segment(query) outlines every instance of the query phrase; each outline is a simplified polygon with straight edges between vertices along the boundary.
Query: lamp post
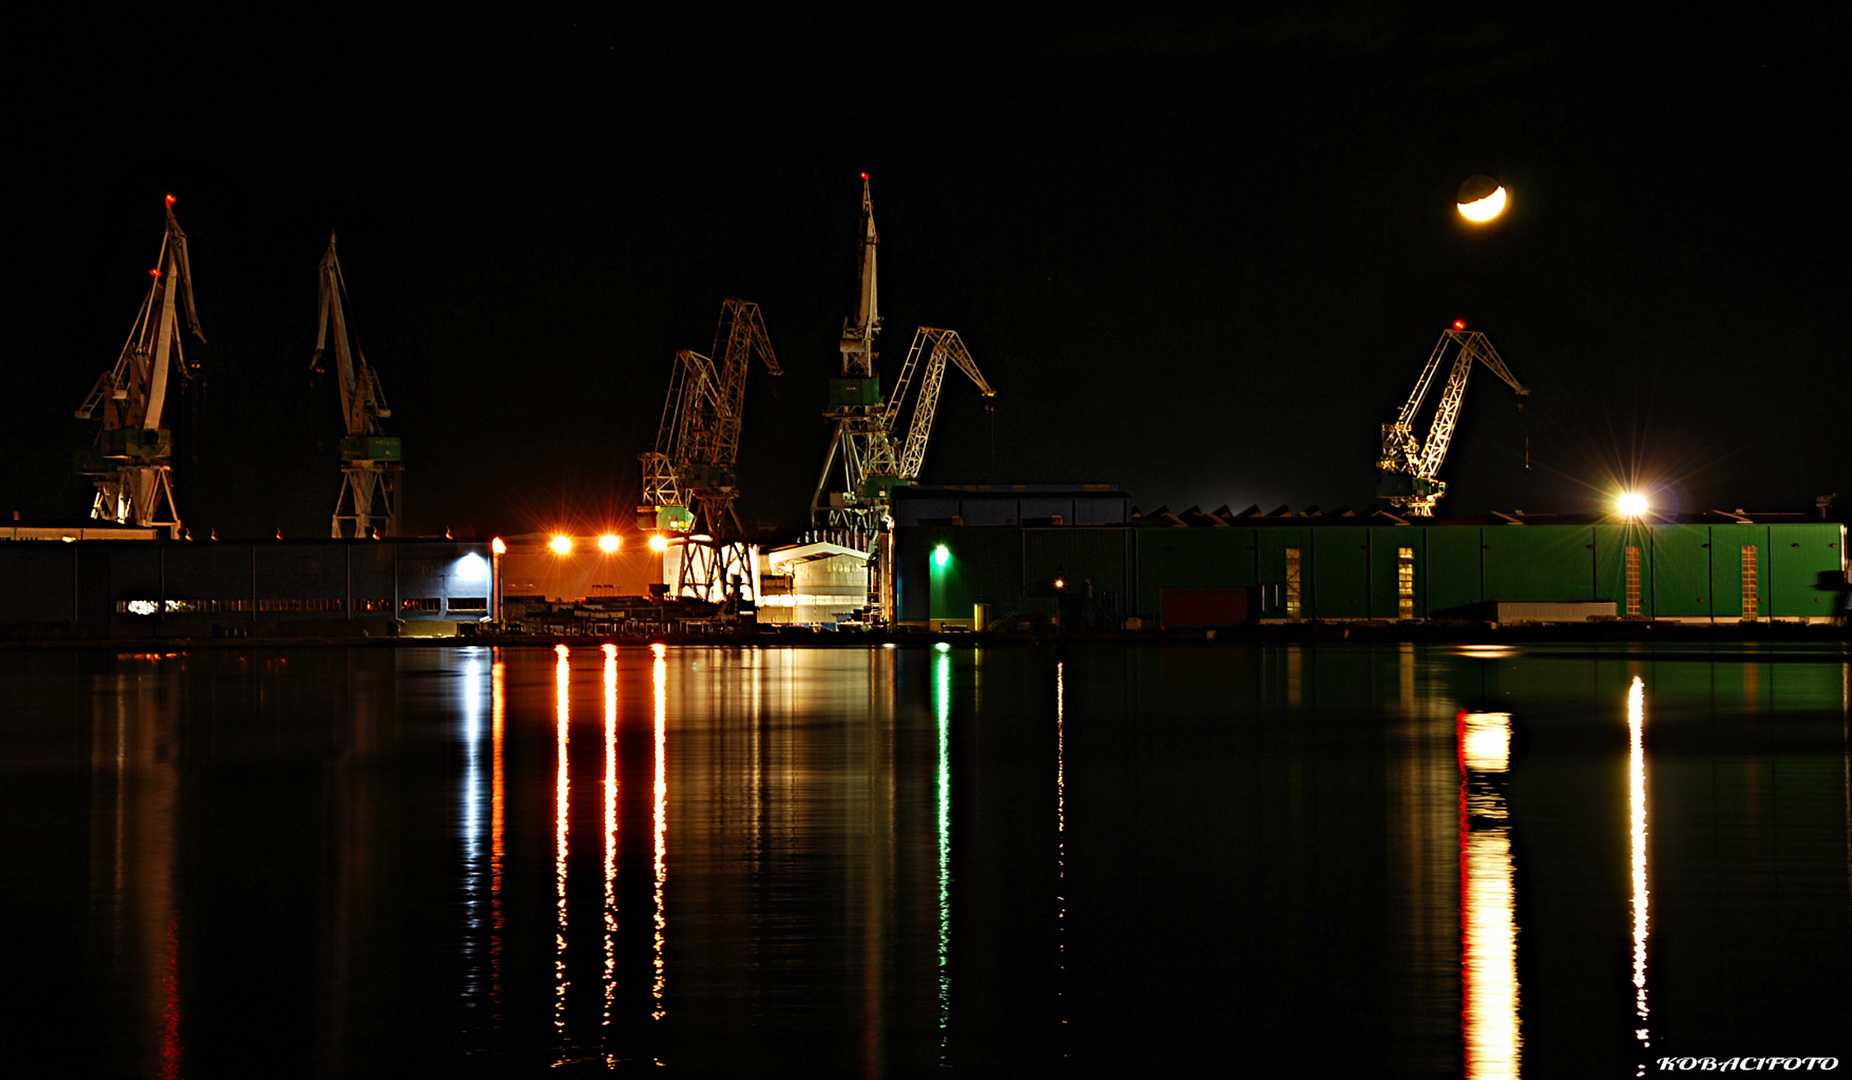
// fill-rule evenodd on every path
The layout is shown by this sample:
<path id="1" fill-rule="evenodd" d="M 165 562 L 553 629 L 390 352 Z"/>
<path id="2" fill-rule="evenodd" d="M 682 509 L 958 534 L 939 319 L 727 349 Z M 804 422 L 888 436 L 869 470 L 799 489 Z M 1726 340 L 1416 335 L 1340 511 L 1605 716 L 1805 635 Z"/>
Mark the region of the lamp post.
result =
<path id="1" fill-rule="evenodd" d="M 499 629 L 502 623 L 503 609 L 502 596 L 503 584 L 500 563 L 507 546 L 501 537 L 494 537 L 491 543 L 491 550 L 493 623 Z"/>

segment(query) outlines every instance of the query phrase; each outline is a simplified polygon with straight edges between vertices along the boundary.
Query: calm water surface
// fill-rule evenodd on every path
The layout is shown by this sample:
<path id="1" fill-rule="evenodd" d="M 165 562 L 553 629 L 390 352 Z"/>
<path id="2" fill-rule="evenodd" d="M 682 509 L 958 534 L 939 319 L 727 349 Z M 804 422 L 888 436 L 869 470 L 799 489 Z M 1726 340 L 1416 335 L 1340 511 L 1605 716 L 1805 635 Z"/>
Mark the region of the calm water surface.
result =
<path id="1" fill-rule="evenodd" d="M 1847 653 L 1830 649 L 1209 645 L 1194 647 L 771 649 L 336 649 L 0 654 L 0 809 L 4 814 L 5 1017 L 13 1053 L 59 1061 L 58 1075 L 160 1077 L 657 1074 L 846 1076 L 1637 1076 L 1666 1056 L 1827 1055 L 1852 1063 L 1852 832 Z"/>

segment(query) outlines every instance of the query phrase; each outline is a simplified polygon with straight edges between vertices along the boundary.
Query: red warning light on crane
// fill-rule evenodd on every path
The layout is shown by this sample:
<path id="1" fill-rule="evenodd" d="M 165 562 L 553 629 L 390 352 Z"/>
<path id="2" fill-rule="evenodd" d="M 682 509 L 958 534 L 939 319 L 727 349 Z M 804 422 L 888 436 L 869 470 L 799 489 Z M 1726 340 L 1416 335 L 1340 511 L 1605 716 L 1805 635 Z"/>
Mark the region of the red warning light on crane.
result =
<path id="1" fill-rule="evenodd" d="M 161 275 L 161 270 L 157 267 L 149 271 L 151 277 L 158 279 Z"/>
<path id="2" fill-rule="evenodd" d="M 176 197 L 171 194 L 167 194 L 165 197 L 165 204 L 170 207 L 176 203 Z"/>
<path id="3" fill-rule="evenodd" d="M 1452 328 L 1457 331 L 1465 330 L 1466 326 L 1465 320 L 1455 320 L 1452 325 Z"/>
<path id="4" fill-rule="evenodd" d="M 863 171 L 860 175 L 862 180 L 867 181 L 870 175 Z"/>

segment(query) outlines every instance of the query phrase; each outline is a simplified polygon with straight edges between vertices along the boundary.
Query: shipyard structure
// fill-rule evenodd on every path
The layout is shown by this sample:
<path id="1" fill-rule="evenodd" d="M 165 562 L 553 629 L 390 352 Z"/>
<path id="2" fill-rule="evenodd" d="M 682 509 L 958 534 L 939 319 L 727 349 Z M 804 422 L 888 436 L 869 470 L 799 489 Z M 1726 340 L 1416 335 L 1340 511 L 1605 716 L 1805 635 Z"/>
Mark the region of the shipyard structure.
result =
<path id="1" fill-rule="evenodd" d="M 752 552 L 757 581 L 738 583 L 730 604 L 706 605 L 668 595 L 649 556 L 580 542 L 564 552 L 533 536 L 506 543 L 445 540 L 170 541 L 93 522 L 0 528 L 0 550 L 0 638 L 76 639 L 458 634 L 497 625 L 546 633 L 737 632 L 789 623 L 860 628 L 867 623 L 866 582 L 887 582 L 897 632 L 1169 631 L 1260 623 L 1580 623 L 1629 620 L 1707 624 L 1844 622 L 1848 585 L 1845 524 L 1790 515 L 1712 514 L 1681 522 L 1510 515 L 1409 518 L 1384 513 L 1140 511 L 1113 485 L 1009 487 L 914 487 L 895 491 L 891 552 L 884 560 L 829 542 Z"/>
<path id="2" fill-rule="evenodd" d="M 136 529 L 113 530 L 93 522 L 81 526 L 29 525 L 0 530 L 0 538 L 29 542 L 0 543 L 0 637 L 19 639 L 111 639 L 243 637 L 448 636 L 492 616 L 496 559 L 490 544 L 449 540 L 173 541 L 141 537 Z"/>
<path id="3" fill-rule="evenodd" d="M 1792 515 L 1709 514 L 1682 522 L 1512 514 L 1449 518 L 1285 511 L 1135 513 L 1126 496 L 1106 484 L 1075 488 L 1019 487 L 915 488 L 896 498 L 893 568 L 897 624 L 930 629 L 1027 629 L 1056 622 L 1073 628 L 1138 630 L 1228 626 L 1252 622 L 1369 621 L 1582 622 L 1623 619 L 1710 623 L 1769 621 L 1830 623 L 1844 616 L 1848 569 L 1845 525 Z"/>

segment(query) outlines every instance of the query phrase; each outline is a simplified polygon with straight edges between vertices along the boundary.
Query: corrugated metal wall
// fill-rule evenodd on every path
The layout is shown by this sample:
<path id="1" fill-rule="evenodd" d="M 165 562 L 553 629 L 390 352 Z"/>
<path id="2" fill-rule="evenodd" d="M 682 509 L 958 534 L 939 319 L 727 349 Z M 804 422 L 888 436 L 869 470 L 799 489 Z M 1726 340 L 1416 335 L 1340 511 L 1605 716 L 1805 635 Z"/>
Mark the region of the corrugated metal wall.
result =
<path id="1" fill-rule="evenodd" d="M 1478 525 L 1383 526 L 1338 524 L 1176 528 L 1006 527 L 913 527 L 897 529 L 896 559 L 903 586 L 900 619 L 970 618 L 973 602 L 992 602 L 995 617 L 1052 610 L 1046 596 L 1057 575 L 1076 585 L 1091 579 L 1096 595 L 1115 593 L 1120 614 L 1156 622 L 1163 588 L 1258 586 L 1261 619 L 1289 618 L 1288 556 L 1296 551 L 1299 578 L 1298 619 L 1395 619 L 1400 617 L 1399 550 L 1410 547 L 1413 560 L 1414 618 L 1474 615 L 1485 601 L 1611 601 L 1622 616 L 1692 619 L 1742 618 L 1744 549 L 1755 547 L 1755 615 L 1760 618 L 1832 617 L 1836 595 L 1821 574 L 1843 572 L 1844 528 L 1838 524 Z M 953 553 L 953 563 L 935 576 L 927 572 L 931 549 L 941 542 Z"/>
<path id="2" fill-rule="evenodd" d="M 218 542 L 88 541 L 71 544 L 27 540 L 0 544 L 0 625 L 38 629 L 27 632 L 94 637 L 147 635 L 161 628 L 190 633 L 215 625 L 319 622 L 475 620 L 489 614 L 489 555 L 486 543 L 405 540 L 401 541 Z M 403 600 L 425 600 L 425 605 L 407 610 Z"/>
<path id="3" fill-rule="evenodd" d="M 1712 574 L 1710 538 L 1712 531 L 1709 527 L 1674 524 L 1655 528 L 1652 537 L 1653 558 L 1652 597 L 1653 611 L 1660 617 L 1685 618 L 1713 618 Z"/>

